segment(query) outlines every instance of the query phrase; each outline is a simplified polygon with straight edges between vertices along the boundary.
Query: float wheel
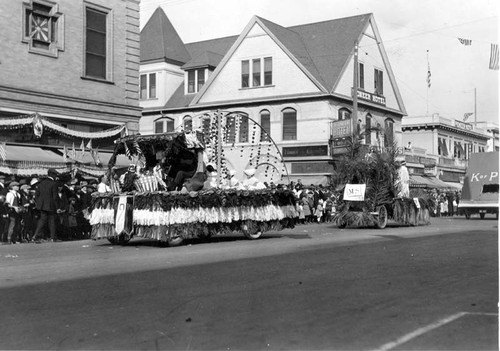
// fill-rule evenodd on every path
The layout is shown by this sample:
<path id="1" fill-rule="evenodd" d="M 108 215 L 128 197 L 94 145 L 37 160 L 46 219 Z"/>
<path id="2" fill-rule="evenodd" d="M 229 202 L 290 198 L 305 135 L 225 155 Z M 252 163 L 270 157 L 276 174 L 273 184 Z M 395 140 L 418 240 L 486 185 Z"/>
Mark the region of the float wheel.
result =
<path id="1" fill-rule="evenodd" d="M 244 235 L 247 239 L 254 240 L 258 239 L 262 236 L 262 232 L 260 231 L 253 233 L 250 232 L 247 225 L 245 224 L 243 224 L 241 228 L 242 231 Z"/>
<path id="2" fill-rule="evenodd" d="M 375 223 L 376 228 L 380 229 L 384 229 L 386 227 L 388 219 L 388 216 L 387 211 L 384 205 L 382 205 L 378 207 L 378 214 L 376 224 Z"/>
<path id="3" fill-rule="evenodd" d="M 181 245 L 184 240 L 181 236 L 175 236 L 168 239 L 167 238 L 167 242 L 168 246 L 173 247 Z"/>
<path id="4" fill-rule="evenodd" d="M 128 243 L 131 239 L 132 237 L 131 235 L 121 234 L 120 235 L 112 237 L 107 238 L 110 243 L 114 245 L 124 245 Z"/>

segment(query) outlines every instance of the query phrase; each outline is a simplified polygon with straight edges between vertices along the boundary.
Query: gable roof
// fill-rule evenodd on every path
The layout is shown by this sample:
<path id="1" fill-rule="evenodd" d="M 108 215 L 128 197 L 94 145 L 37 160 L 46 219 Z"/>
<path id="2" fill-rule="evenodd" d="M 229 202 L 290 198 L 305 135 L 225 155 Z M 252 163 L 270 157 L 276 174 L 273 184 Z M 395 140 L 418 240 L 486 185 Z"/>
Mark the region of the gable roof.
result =
<path id="1" fill-rule="evenodd" d="M 216 67 L 224 56 L 210 51 L 205 51 L 198 55 L 180 68 L 185 70 L 190 69 L 204 67 Z"/>
<path id="2" fill-rule="evenodd" d="M 183 64 L 189 61 L 191 57 L 184 44 L 173 26 L 161 7 L 158 7 L 144 27 L 140 35 L 140 62 L 143 63 L 153 61 L 164 61 L 179 64 Z"/>

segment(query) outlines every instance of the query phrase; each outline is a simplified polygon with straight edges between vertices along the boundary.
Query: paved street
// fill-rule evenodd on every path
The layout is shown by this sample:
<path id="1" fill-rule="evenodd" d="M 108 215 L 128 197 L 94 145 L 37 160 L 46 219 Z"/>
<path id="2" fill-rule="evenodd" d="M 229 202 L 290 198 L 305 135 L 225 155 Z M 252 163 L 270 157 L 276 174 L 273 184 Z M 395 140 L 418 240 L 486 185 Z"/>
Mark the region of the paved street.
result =
<path id="1" fill-rule="evenodd" d="M 379 350 L 498 350 L 498 221 L 492 218 L 468 220 L 457 218 L 432 219 L 432 225 L 424 227 L 389 227 L 384 230 L 349 228 L 341 230 L 329 224 L 299 226 L 292 230 L 266 234 L 261 240 L 249 241 L 238 235 L 215 238 L 208 242 L 192 241 L 177 248 L 161 248 L 149 241 L 135 239 L 124 247 L 114 246 L 105 241 L 85 241 L 0 246 L 0 282 L 2 301 L 0 308 L 0 349 L 87 349 L 254 350 L 270 349 Z"/>

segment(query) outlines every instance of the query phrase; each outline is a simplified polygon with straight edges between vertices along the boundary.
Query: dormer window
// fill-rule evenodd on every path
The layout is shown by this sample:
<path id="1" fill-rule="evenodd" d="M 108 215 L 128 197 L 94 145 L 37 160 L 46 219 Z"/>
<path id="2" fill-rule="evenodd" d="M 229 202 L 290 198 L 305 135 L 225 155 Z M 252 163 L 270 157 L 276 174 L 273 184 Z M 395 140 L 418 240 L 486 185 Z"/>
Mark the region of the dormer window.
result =
<path id="1" fill-rule="evenodd" d="M 205 75 L 205 69 L 201 68 L 203 69 L 189 70 L 187 73 L 188 77 L 187 88 L 187 92 L 188 94 L 193 93 L 198 93 L 201 89 L 205 83 L 206 80 Z"/>
<path id="2" fill-rule="evenodd" d="M 272 57 L 266 57 L 264 58 L 257 58 L 250 60 L 245 60 L 241 61 L 241 88 L 249 88 L 265 86 L 270 86 L 273 84 L 272 63 Z"/>

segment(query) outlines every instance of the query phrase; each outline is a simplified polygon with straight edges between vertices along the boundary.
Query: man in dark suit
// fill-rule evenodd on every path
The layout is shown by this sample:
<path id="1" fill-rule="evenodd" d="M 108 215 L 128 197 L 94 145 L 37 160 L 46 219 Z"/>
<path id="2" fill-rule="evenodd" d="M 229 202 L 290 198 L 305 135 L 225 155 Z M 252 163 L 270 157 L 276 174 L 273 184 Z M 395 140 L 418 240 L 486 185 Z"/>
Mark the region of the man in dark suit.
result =
<path id="1" fill-rule="evenodd" d="M 55 220 L 57 207 L 58 191 L 58 184 L 55 180 L 58 174 L 55 169 L 50 168 L 48 171 L 48 177 L 39 182 L 35 195 L 36 208 L 40 211 L 40 215 L 33 239 L 35 242 L 40 243 L 39 239 L 42 231 L 48 223 L 50 233 L 51 241 L 56 241 L 56 227 Z"/>

